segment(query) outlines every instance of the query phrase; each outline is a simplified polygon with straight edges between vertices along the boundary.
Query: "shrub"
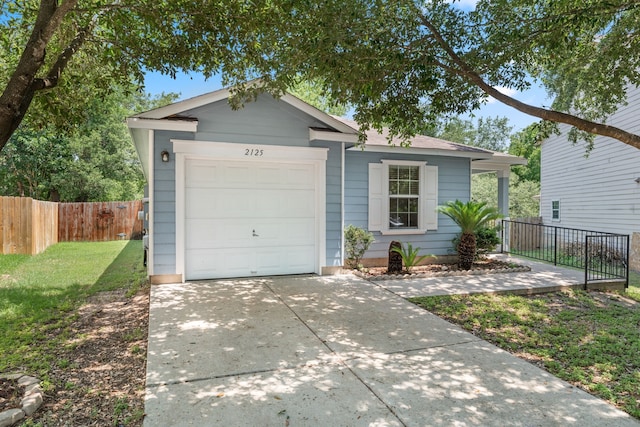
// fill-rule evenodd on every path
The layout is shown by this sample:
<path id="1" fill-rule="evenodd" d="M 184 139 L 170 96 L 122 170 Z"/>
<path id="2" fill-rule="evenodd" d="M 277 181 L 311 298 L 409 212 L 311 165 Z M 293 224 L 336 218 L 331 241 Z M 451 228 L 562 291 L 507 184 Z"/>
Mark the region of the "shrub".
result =
<path id="1" fill-rule="evenodd" d="M 359 227 L 348 225 L 345 229 L 344 235 L 345 237 L 345 243 L 346 263 L 350 268 L 360 269 L 362 268 L 361 259 L 370 246 L 374 241 L 373 234 Z"/>
<path id="2" fill-rule="evenodd" d="M 407 243 L 406 246 L 402 245 L 398 248 L 392 248 L 391 250 L 400 254 L 402 258 L 403 264 L 407 272 L 411 272 L 412 268 L 419 263 L 424 259 L 433 255 L 426 255 L 418 256 L 418 253 L 421 249 L 418 247 L 414 249 L 411 243 Z"/>
<path id="3" fill-rule="evenodd" d="M 496 246 L 500 244 L 501 240 L 498 233 L 500 231 L 498 227 L 482 227 L 475 231 L 476 238 L 477 244 L 477 255 L 482 255 L 486 254 L 495 250 Z"/>
<path id="4" fill-rule="evenodd" d="M 499 227 L 481 227 L 474 231 L 476 238 L 476 252 L 475 259 L 476 259 L 493 251 L 498 244 L 502 243 L 498 233 L 500 231 Z M 460 238 L 460 234 L 452 240 L 455 248 L 457 248 Z"/>

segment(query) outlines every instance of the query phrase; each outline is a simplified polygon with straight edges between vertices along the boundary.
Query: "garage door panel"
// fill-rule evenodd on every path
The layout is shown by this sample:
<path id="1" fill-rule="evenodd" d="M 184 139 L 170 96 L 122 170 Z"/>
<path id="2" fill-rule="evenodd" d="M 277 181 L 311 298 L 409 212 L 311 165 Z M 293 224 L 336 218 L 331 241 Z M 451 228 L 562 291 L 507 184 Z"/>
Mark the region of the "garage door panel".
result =
<path id="1" fill-rule="evenodd" d="M 189 279 L 204 279 L 220 277 L 246 276 L 251 267 L 252 261 L 247 255 L 245 249 L 224 249 L 186 250 L 186 266 L 189 273 Z"/>
<path id="2" fill-rule="evenodd" d="M 255 175 L 250 164 L 229 164 L 224 167 L 223 171 L 224 177 L 220 177 L 220 182 L 217 184 L 227 186 L 231 184 L 235 188 L 251 188 L 255 183 Z"/>
<path id="3" fill-rule="evenodd" d="M 315 271 L 317 260 L 316 237 L 317 233 L 316 168 L 314 164 L 295 164 L 268 162 L 257 162 L 253 159 L 249 162 L 237 162 L 196 160 L 187 160 L 186 168 L 185 211 L 185 258 L 186 277 L 190 279 L 307 273 Z"/>
<path id="4" fill-rule="evenodd" d="M 300 218 L 298 219 L 291 219 L 285 224 L 280 225 L 281 228 L 278 233 L 282 236 L 287 236 L 287 241 L 294 245 L 307 244 L 313 244 L 315 241 L 315 222 L 314 218 Z"/>
<path id="5" fill-rule="evenodd" d="M 313 165 L 301 165 L 299 166 L 294 166 L 288 167 L 286 171 L 287 177 L 286 181 L 290 188 L 313 188 L 315 184 L 314 169 Z"/>
<path id="6" fill-rule="evenodd" d="M 251 217 L 255 216 L 256 204 L 252 196 L 252 190 L 242 189 L 201 189 L 191 188 L 186 190 L 186 218 L 205 218 L 234 217 Z"/>
<path id="7" fill-rule="evenodd" d="M 315 215 L 316 208 L 315 197 L 315 191 L 309 190 L 289 190 L 285 198 L 284 196 L 281 201 L 282 210 L 282 214 L 287 217 L 298 217 L 302 216 L 311 217 Z"/>
<path id="8" fill-rule="evenodd" d="M 273 248 L 261 248 L 256 251 L 256 271 L 261 275 L 278 274 L 282 274 L 283 267 L 287 272 L 287 274 L 294 274 L 309 273 L 309 265 L 313 264 L 315 256 L 315 245 L 307 245 L 305 246 L 292 246 Z"/>
<path id="9" fill-rule="evenodd" d="M 207 162 L 189 161 L 187 173 L 185 179 L 185 184 L 187 188 L 194 187 L 211 187 L 216 185 L 219 181 L 220 172 L 221 166 Z"/>
<path id="10" fill-rule="evenodd" d="M 232 248 L 247 247 L 253 244 L 254 237 L 251 229 L 249 229 L 243 221 L 239 219 L 232 219 L 221 221 L 212 221 L 204 219 L 192 219 L 186 223 L 186 237 L 189 244 L 188 248 L 196 249 L 234 247 Z"/>

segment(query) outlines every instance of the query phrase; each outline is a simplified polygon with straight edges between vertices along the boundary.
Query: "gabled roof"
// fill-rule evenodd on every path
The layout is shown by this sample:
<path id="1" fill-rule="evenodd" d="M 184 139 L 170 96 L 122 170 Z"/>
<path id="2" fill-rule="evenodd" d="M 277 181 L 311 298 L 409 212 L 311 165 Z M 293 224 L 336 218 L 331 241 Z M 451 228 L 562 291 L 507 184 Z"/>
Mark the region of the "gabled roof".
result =
<path id="1" fill-rule="evenodd" d="M 507 169 L 512 165 L 526 164 L 526 159 L 502 153 L 422 135 L 413 136 L 410 147 L 400 147 L 401 140 L 397 139 L 388 142 L 389 130 L 385 128 L 381 133 L 371 129 L 365 132 L 367 139 L 363 150 L 376 152 L 447 156 L 468 158 L 472 160 L 472 168 L 477 171 Z M 131 116 L 126 120 L 147 177 L 149 171 L 147 146 L 150 130 L 168 130 L 197 132 L 198 118 L 189 116 L 189 111 L 206 105 L 225 100 L 231 96 L 231 89 L 222 89 Z M 294 96 L 290 94 L 285 94 L 278 99 L 316 119 L 326 127 L 310 128 L 310 139 L 349 142 L 348 148 L 357 138 L 359 126 L 354 120 L 329 115 Z M 350 146 L 349 150 L 361 150 L 361 147 Z M 258 80 L 248 84 L 259 84 Z"/>
<path id="2" fill-rule="evenodd" d="M 481 157 L 485 157 L 491 151 L 475 147 L 448 141 L 433 137 L 422 135 L 416 135 L 410 139 L 411 146 L 407 148 L 461 152 L 477 154 Z M 393 139 L 390 145 L 389 136 L 389 129 L 384 127 L 381 133 L 375 130 L 370 129 L 365 132 L 366 136 L 365 150 L 369 147 L 393 147 L 394 144 L 399 147 L 401 140 L 397 138 Z M 355 121 L 334 116 L 334 118 L 355 129 L 359 129 L 359 125 Z"/>
<path id="3" fill-rule="evenodd" d="M 231 89 L 226 88 L 184 100 L 168 105 L 134 115 L 129 118 L 127 122 L 135 123 L 137 119 L 143 119 L 163 121 L 171 120 L 174 121 L 194 121 L 194 118 L 189 117 L 183 113 L 191 110 L 206 105 L 228 99 L 231 95 Z M 333 130 L 351 135 L 357 134 L 357 130 L 351 127 L 311 105 L 288 93 L 278 99 L 305 113 L 323 123 Z M 256 80 L 248 84 L 259 84 Z"/>

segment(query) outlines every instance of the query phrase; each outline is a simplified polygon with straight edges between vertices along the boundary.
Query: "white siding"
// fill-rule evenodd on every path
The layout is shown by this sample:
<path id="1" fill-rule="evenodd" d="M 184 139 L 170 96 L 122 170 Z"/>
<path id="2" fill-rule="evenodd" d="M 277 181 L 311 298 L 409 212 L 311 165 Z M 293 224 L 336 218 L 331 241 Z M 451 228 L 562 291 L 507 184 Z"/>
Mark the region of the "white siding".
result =
<path id="1" fill-rule="evenodd" d="M 585 143 L 571 145 L 566 136 L 569 126 L 561 126 L 562 136 L 554 135 L 543 143 L 541 158 L 541 193 L 540 210 L 545 224 L 627 234 L 640 231 L 640 184 L 634 181 L 640 177 L 640 150 L 613 139 L 602 137 L 596 137 L 594 148 L 586 157 Z M 640 133 L 640 89 L 635 88 L 629 93 L 627 106 L 623 107 L 606 122 L 609 124 L 636 133 Z M 553 200 L 560 200 L 560 221 L 552 221 L 551 214 Z"/>

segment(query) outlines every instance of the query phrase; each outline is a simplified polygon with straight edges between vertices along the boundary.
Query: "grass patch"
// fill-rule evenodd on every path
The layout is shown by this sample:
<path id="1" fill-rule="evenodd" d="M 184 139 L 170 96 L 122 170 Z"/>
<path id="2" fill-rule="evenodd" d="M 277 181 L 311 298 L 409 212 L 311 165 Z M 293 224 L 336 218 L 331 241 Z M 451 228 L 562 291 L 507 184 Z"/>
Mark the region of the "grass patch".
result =
<path id="1" fill-rule="evenodd" d="M 0 372 L 17 371 L 27 371 L 46 379 L 52 362 L 51 349 L 62 347 L 68 337 L 64 329 L 75 319 L 75 310 L 87 301 L 89 297 L 99 292 L 121 289 L 134 295 L 146 282 L 142 261 L 142 253 L 139 241 L 113 241 L 115 242 L 60 243 L 50 247 L 44 252 L 34 256 L 12 255 L 0 255 Z"/>
<path id="2" fill-rule="evenodd" d="M 570 382 L 615 405 L 635 417 L 640 418 L 640 323 L 640 288 L 630 287 L 628 293 L 623 295 L 614 294 L 588 293 L 583 291 L 563 292 L 533 296 L 493 295 L 430 297 L 411 298 L 410 301 L 460 326 L 476 335 L 544 368 L 556 376 Z"/>

